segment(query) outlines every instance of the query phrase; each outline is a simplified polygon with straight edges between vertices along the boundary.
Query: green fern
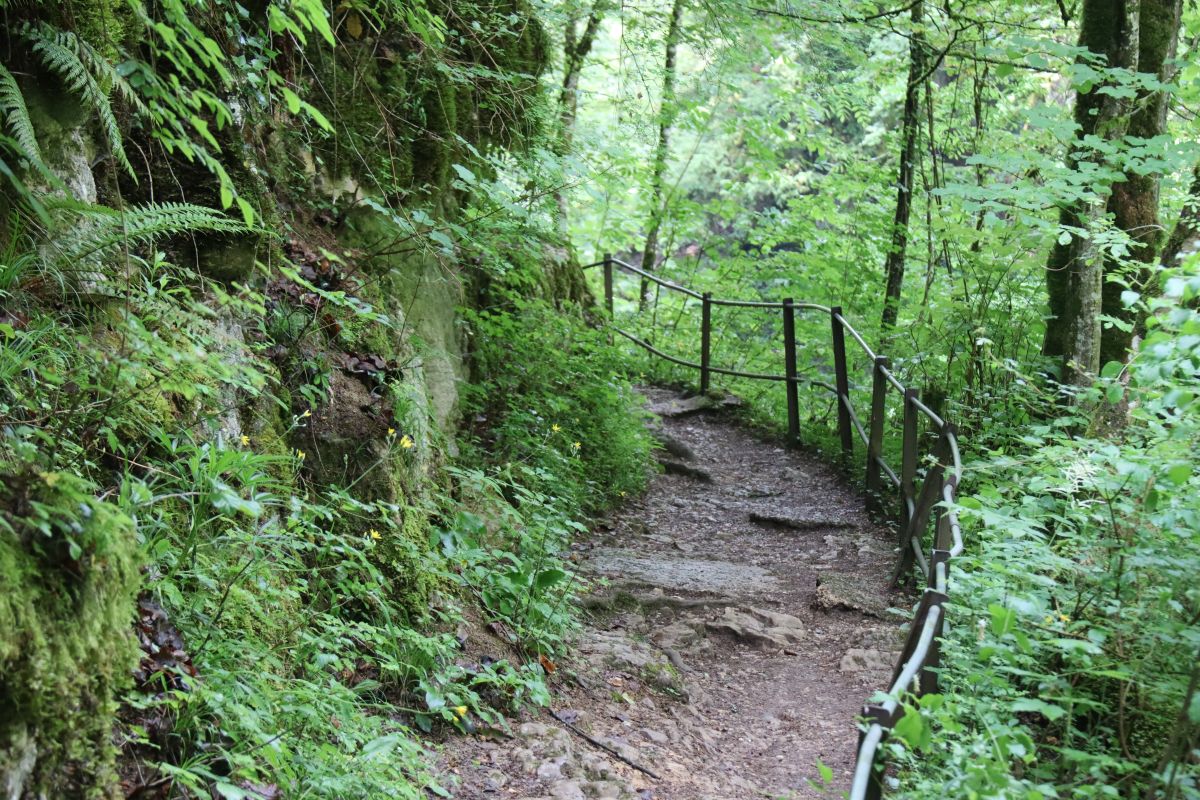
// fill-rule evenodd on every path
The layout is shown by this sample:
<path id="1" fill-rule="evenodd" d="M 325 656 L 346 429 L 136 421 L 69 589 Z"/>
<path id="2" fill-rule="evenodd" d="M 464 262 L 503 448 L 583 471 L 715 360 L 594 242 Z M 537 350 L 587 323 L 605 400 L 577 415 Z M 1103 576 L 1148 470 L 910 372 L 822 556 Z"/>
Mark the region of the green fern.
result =
<path id="1" fill-rule="evenodd" d="M 34 25 L 25 24 L 19 33 L 46 67 L 62 79 L 70 91 L 77 95 L 98 115 L 113 156 L 135 181 L 136 174 L 124 151 L 121 131 L 109 97 L 110 90 L 116 89 L 124 96 L 133 97 L 132 90 L 101 56 L 71 32 L 57 30 L 45 24 Z M 109 85 L 109 89 L 102 88 L 96 74 Z"/>
<path id="2" fill-rule="evenodd" d="M 160 237 L 200 232 L 243 234 L 251 230 L 246 225 L 217 210 L 187 203 L 152 203 L 128 208 L 122 211 L 101 205 L 68 200 L 56 200 L 49 204 L 52 210 L 74 212 L 79 218 L 74 230 L 79 236 L 73 241 L 58 241 L 60 260 L 73 264 L 83 260 L 100 257 L 120 247 L 149 244 Z"/>
<path id="3" fill-rule="evenodd" d="M 0 111 L 3 115 L 5 123 L 13 138 L 29 160 L 41 161 L 40 151 L 33 126 L 23 94 L 15 78 L 8 69 L 0 64 Z"/>

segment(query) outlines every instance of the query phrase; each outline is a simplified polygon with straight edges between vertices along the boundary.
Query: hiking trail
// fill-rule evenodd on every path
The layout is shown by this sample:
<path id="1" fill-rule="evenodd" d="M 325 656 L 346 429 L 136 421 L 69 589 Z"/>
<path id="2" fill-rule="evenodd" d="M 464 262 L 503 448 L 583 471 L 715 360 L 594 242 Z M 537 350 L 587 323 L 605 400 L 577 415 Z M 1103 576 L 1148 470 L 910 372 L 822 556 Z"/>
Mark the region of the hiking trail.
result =
<path id="1" fill-rule="evenodd" d="M 908 598 L 891 594 L 886 587 L 894 559 L 894 536 L 868 519 L 861 500 L 835 469 L 804 453 L 769 441 L 740 422 L 721 404 L 646 387 L 664 467 L 644 495 L 625 504 L 574 545 L 580 569 L 593 587 L 581 597 L 586 619 L 576 652 L 554 673 L 552 710 L 532 710 L 511 721 L 513 737 L 462 737 L 446 742 L 437 768 L 455 798 L 724 800 L 837 797 L 849 786 L 858 737 L 855 720 L 870 693 L 887 685 L 901 644 L 900 617 L 887 611 L 892 604 L 908 609 Z M 832 792 L 819 791 L 818 761 L 833 770 Z"/>

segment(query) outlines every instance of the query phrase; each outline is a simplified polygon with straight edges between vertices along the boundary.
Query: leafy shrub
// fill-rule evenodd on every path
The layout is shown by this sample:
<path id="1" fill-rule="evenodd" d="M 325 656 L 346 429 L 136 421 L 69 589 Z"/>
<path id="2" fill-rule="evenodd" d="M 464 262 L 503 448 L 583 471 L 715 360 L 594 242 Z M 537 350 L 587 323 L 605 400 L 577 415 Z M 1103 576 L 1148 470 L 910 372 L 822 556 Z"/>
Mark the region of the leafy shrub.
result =
<path id="1" fill-rule="evenodd" d="M 626 363 L 621 353 L 606 341 L 607 333 L 587 327 L 581 319 L 558 312 L 542 301 L 506 295 L 504 306 L 469 315 L 474 341 L 473 364 L 478 379 L 464 391 L 465 413 L 487 427 L 477 437 L 476 446 L 487 451 L 487 460 L 524 464 L 532 487 L 590 513 L 645 487 L 651 442 L 643 425 L 639 399 L 625 376 Z"/>
<path id="2" fill-rule="evenodd" d="M 997 451 L 976 464 L 973 492 L 961 500 L 960 515 L 971 524 L 969 549 L 952 584 L 952 627 L 945 648 L 944 701 L 929 708 L 938 744 L 907 764 L 914 771 L 901 780 L 904 797 L 1200 797 L 1196 750 L 1200 740 L 1200 587 L 1194 578 L 1200 571 L 1200 502 L 1193 460 L 1200 441 L 1200 318 L 1192 299 L 1200 295 L 1200 277 L 1179 275 L 1167 280 L 1167 297 L 1150 303 L 1149 333 L 1129 367 L 1128 422 L 1118 440 L 1069 433 L 1119 412 L 1104 404 L 1124 396 L 1119 367 L 1105 369 L 1110 378 L 1081 399 L 1079 414 L 1029 426 L 1008 452 Z"/>

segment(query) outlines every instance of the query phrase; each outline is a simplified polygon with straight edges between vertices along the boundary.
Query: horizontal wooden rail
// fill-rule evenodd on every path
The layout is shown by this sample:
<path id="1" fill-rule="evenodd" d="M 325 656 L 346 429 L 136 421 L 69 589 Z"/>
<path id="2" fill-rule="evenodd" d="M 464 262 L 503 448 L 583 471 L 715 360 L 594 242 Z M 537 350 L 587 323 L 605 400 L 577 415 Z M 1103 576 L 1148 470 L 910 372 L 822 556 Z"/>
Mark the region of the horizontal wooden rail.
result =
<path id="1" fill-rule="evenodd" d="M 613 317 L 613 279 L 614 267 L 644 278 L 667 289 L 701 301 L 701 353 L 699 363 L 670 355 L 637 336 L 612 324 L 612 330 L 656 356 L 683 367 L 699 370 L 701 391 L 708 392 L 712 374 L 785 383 L 788 403 L 788 439 L 794 443 L 799 436 L 799 401 L 795 391 L 801 382 L 824 389 L 834 394 L 842 459 L 847 468 L 853 462 L 855 433 L 866 449 L 866 492 L 869 510 L 884 514 L 885 494 L 895 489 L 899 498 L 898 559 L 891 580 L 897 584 L 917 566 L 926 583 L 884 701 L 864 706 L 858 753 L 849 800 L 879 800 L 883 791 L 880 745 L 905 713 L 902 696 L 936 691 L 940 664 L 940 637 L 944 623 L 950 560 L 963 552 L 964 544 L 956 509 L 956 493 L 963 471 L 956 429 L 899 380 L 886 357 L 878 355 L 843 315 L 841 308 L 809 303 L 717 299 L 679 285 L 605 254 L 604 259 L 584 268 L 603 266 L 606 305 L 610 322 Z M 714 307 L 757 308 L 783 312 L 785 375 L 748 372 L 711 366 L 712 311 Z M 793 315 L 799 310 L 817 311 L 830 315 L 834 383 L 800 377 L 796 368 L 797 346 Z M 852 404 L 844 336 L 853 338 L 871 363 L 871 416 L 864 426 Z M 902 466 L 898 474 L 883 458 L 887 396 L 892 390 L 902 395 Z M 917 480 L 921 418 L 937 435 L 923 476 Z M 924 540 L 930 527 L 934 535 L 927 552 Z"/>

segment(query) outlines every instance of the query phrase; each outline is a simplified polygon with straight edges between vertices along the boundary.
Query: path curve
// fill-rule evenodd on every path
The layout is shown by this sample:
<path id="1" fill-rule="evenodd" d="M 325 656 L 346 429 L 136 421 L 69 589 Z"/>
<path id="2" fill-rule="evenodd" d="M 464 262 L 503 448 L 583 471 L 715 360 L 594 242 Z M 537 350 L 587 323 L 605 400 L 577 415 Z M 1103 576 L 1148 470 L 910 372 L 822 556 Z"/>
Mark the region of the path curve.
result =
<path id="1" fill-rule="evenodd" d="M 664 389 L 643 389 L 662 422 L 657 426 L 665 472 L 654 478 L 647 493 L 623 507 L 576 546 L 582 569 L 596 584 L 582 600 L 589 611 L 576 662 L 559 669 L 554 708 L 514 723 L 513 740 L 463 739 L 446 744 L 440 769 L 452 783 L 455 798 L 639 798 L 643 800 L 727 800 L 839 796 L 849 786 L 857 740 L 854 720 L 869 694 L 887 683 L 899 648 L 898 617 L 888 605 L 908 606 L 907 598 L 890 596 L 885 586 L 894 557 L 891 534 L 868 520 L 861 499 L 835 471 L 812 456 L 766 441 L 721 410 L 704 410 Z M 833 770 L 835 795 L 819 792 L 818 761 Z"/>

